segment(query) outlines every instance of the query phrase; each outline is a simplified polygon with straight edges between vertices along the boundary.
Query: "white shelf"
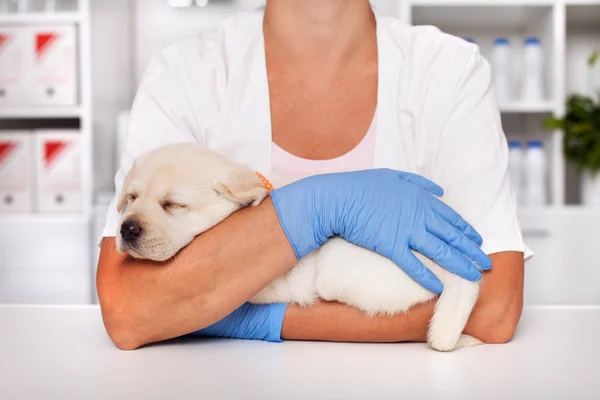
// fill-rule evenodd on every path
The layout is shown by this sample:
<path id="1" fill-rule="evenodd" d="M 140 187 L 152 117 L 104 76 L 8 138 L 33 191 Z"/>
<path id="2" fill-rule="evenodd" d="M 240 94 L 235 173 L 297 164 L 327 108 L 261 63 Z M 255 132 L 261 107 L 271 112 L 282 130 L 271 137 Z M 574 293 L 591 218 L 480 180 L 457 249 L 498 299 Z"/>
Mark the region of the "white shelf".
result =
<path id="1" fill-rule="evenodd" d="M 75 118 L 81 117 L 82 111 L 80 107 L 76 106 L 77 107 L 18 107 L 12 108 L 8 107 L 4 108 L 5 107 L 0 108 L 0 119 L 52 119 Z"/>
<path id="2" fill-rule="evenodd" d="M 11 223 L 17 223 L 21 224 L 26 223 L 82 223 L 90 221 L 90 216 L 84 212 L 79 213 L 28 213 L 0 214 L 0 224 Z"/>
<path id="3" fill-rule="evenodd" d="M 82 15 L 77 12 L 56 12 L 54 13 L 16 13 L 8 14 L 10 13 L 0 14 L 0 25 L 19 25 L 42 24 L 55 24 L 78 23 L 82 22 Z"/>
<path id="4" fill-rule="evenodd" d="M 600 6 L 600 0 L 566 0 L 566 5 L 569 6 L 576 6 L 585 5 L 596 6 Z"/>
<path id="5" fill-rule="evenodd" d="M 499 107 L 502 113 L 553 113 L 555 110 L 555 104 L 550 101 L 546 102 L 532 103 L 515 102 L 500 104 Z"/>
<path id="6" fill-rule="evenodd" d="M 443 1 L 413 4 L 412 23 L 418 25 L 424 24 L 438 26 L 441 30 L 451 33 L 460 32 L 465 29 L 491 32 L 496 31 L 519 33 L 528 30 L 534 24 L 545 19 L 552 9 L 552 4 L 536 2 L 529 4 L 518 3 L 514 5 L 504 1 L 500 2 L 480 3 L 471 2 L 457 3 L 447 3 Z"/>
<path id="7" fill-rule="evenodd" d="M 448 7 L 471 7 L 475 6 L 480 7 L 496 7 L 500 6 L 511 7 L 546 6 L 553 6 L 556 2 L 552 0 L 489 0 L 485 1 L 479 0 L 412 0 L 411 2 L 412 6 L 417 6 Z"/>
<path id="8" fill-rule="evenodd" d="M 539 207 L 527 207 L 519 206 L 518 211 L 519 216 L 527 217 L 528 216 L 579 216 L 600 217 L 600 207 L 590 207 L 579 205 L 566 205 L 552 206 Z"/>
<path id="9" fill-rule="evenodd" d="M 412 6 L 448 6 L 452 7 L 471 6 L 486 7 L 509 6 L 515 6 L 519 7 L 524 6 L 554 6 L 558 2 L 554 0 L 411 0 L 410 2 Z M 563 2 L 567 5 L 600 5 L 600 0 L 564 0 Z"/>

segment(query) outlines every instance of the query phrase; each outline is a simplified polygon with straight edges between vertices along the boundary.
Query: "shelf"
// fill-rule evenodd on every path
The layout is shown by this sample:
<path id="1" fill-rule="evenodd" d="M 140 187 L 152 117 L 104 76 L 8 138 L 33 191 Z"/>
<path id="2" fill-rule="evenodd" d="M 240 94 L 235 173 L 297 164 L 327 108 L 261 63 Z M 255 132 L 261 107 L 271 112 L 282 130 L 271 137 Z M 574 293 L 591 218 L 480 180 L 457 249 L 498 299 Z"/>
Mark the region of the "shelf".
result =
<path id="1" fill-rule="evenodd" d="M 570 4 L 567 8 L 567 25 L 578 30 L 582 30 L 586 29 L 600 32 L 600 0 L 594 3 L 588 2 L 582 2 L 574 4 Z"/>
<path id="2" fill-rule="evenodd" d="M 470 6 L 493 7 L 500 6 L 511 6 L 515 7 L 526 6 L 553 6 L 559 4 L 559 2 L 554 0 L 412 0 L 410 2 L 412 6 L 445 6 L 455 7 Z M 563 2 L 568 6 L 590 5 L 595 6 L 600 5 L 600 0 L 567 0 Z"/>
<path id="3" fill-rule="evenodd" d="M 462 32 L 466 30 L 481 30 L 489 32 L 493 31 L 518 33 L 526 31 L 534 27 L 540 22 L 548 19 L 552 9 L 552 2 L 508 2 L 504 1 L 498 2 L 452 2 L 448 3 L 444 1 L 426 2 L 415 4 L 412 9 L 412 23 L 416 25 L 431 25 L 439 27 L 443 31 L 451 33 Z"/>
<path id="4" fill-rule="evenodd" d="M 566 0 L 566 5 L 569 6 L 580 6 L 585 5 L 600 6 L 600 0 Z"/>
<path id="5" fill-rule="evenodd" d="M 509 103 L 499 104 L 500 111 L 503 113 L 553 113 L 555 109 L 555 106 L 553 102 L 527 103 L 517 102 L 513 102 Z"/>
<path id="6" fill-rule="evenodd" d="M 0 107 L 0 119 L 53 119 L 76 118 L 81 117 L 82 111 L 80 107 L 76 106 L 77 107 L 18 107 L 14 108 L 4 107 Z"/>
<path id="7" fill-rule="evenodd" d="M 11 213 L 0 214 L 0 224 L 11 223 L 58 223 L 80 223 L 87 222 L 91 219 L 88 214 L 83 212 L 78 213 L 19 213 L 9 214 Z"/>
<path id="8" fill-rule="evenodd" d="M 585 216 L 596 217 L 600 216 L 600 207 L 595 207 L 579 205 L 570 205 L 550 206 L 537 207 L 532 207 L 518 206 L 518 214 L 520 217 L 543 216 Z"/>
<path id="9" fill-rule="evenodd" d="M 77 12 L 58 12 L 54 13 L 6 13 L 0 14 L 0 25 L 19 25 L 42 24 L 55 24 L 76 23 L 80 23 L 82 20 L 82 15 Z"/>
<path id="10" fill-rule="evenodd" d="M 490 7 L 504 6 L 509 7 L 538 6 L 553 6 L 556 2 L 552 0 L 489 0 L 485 1 L 479 0 L 412 0 L 411 3 L 412 7 L 419 6 L 428 6 L 435 7 L 439 6 L 446 7 L 461 7 L 465 6 Z"/>

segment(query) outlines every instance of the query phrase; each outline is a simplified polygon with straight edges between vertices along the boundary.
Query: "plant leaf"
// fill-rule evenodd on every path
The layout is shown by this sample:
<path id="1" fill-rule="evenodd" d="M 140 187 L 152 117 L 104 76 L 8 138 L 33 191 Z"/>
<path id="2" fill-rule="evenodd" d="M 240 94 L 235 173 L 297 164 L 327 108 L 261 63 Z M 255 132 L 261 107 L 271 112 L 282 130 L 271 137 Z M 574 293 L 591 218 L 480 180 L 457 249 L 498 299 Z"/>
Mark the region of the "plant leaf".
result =
<path id="1" fill-rule="evenodd" d="M 544 129 L 551 130 L 564 130 L 565 122 L 565 120 L 554 117 L 548 117 L 543 121 L 543 125 Z"/>
<path id="2" fill-rule="evenodd" d="M 596 64 L 600 58 L 600 52 L 596 51 L 590 55 L 588 62 L 588 65 L 591 67 L 595 66 Z"/>
<path id="3" fill-rule="evenodd" d="M 596 172 L 600 170 L 600 98 L 597 102 L 591 98 L 580 95 L 572 95 L 567 100 L 567 111 L 565 117 L 561 120 L 554 118 L 549 118 L 544 121 L 545 126 L 551 126 L 560 129 L 564 132 L 563 142 L 565 158 L 569 161 L 575 164 L 579 171 L 587 171 Z M 558 127 L 559 123 L 563 126 Z"/>

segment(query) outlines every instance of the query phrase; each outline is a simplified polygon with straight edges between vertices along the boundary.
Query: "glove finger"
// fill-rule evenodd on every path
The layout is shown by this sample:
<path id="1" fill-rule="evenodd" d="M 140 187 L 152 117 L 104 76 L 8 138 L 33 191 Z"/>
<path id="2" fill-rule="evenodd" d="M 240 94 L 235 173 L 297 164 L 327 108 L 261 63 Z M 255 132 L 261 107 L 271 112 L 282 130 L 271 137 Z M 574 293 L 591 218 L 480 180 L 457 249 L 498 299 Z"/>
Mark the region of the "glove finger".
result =
<path id="1" fill-rule="evenodd" d="M 437 215 L 445 220 L 467 236 L 470 240 L 474 241 L 477 245 L 481 246 L 483 242 L 483 239 L 480 234 L 453 209 L 440 200 L 435 198 L 430 198 L 430 204 Z"/>
<path id="2" fill-rule="evenodd" d="M 477 281 L 481 279 L 482 275 L 478 268 L 462 254 L 455 249 L 433 235 L 429 233 L 425 233 L 418 238 L 412 240 L 411 247 L 413 250 L 417 251 L 431 259 L 443 268 L 465 279 L 472 281 Z"/>
<path id="3" fill-rule="evenodd" d="M 407 249 L 407 250 L 397 257 L 396 258 L 393 254 L 391 259 L 408 275 L 415 281 L 428 290 L 434 293 L 440 294 L 443 290 L 443 286 L 440 280 L 426 267 L 416 258 L 414 254 Z"/>
<path id="4" fill-rule="evenodd" d="M 442 218 L 436 219 L 426 226 L 426 230 L 433 235 L 461 253 L 474 262 L 480 269 L 485 270 L 491 269 L 492 265 L 490 258 L 484 253 L 478 245 L 461 232 L 455 227 Z"/>
<path id="5" fill-rule="evenodd" d="M 411 173 L 404 172 L 399 174 L 399 178 L 407 182 L 411 183 L 432 194 L 439 197 L 443 196 L 444 192 L 442 188 L 438 185 L 432 181 L 419 175 Z"/>

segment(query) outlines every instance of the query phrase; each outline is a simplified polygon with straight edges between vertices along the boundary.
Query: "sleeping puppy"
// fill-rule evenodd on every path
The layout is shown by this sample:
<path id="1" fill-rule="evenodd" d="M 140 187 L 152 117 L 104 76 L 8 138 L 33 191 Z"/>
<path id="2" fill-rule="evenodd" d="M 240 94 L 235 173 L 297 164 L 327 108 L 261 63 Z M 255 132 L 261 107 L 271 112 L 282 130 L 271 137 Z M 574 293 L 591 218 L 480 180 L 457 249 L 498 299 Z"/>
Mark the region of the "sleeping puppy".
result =
<path id="1" fill-rule="evenodd" d="M 160 148 L 146 154 L 137 159 L 126 179 L 118 205 L 121 219 L 117 235 L 117 250 L 136 258 L 158 261 L 168 260 L 200 234 L 214 226 L 242 207 L 259 205 L 268 195 L 268 191 L 256 172 L 221 155 L 198 145 L 179 144 Z M 300 260 L 294 268 L 268 285 L 250 301 L 254 303 L 295 303 L 301 305 L 311 305 L 320 299 L 340 302 L 355 307 L 369 315 L 391 315 L 407 312 L 411 307 L 434 299 L 435 295 L 416 283 L 389 259 L 339 238 L 332 238 L 318 250 Z M 478 340 L 462 333 L 479 294 L 479 283 L 465 280 L 452 274 L 421 254 L 414 253 L 442 282 L 445 289 L 438 299 L 428 333 L 428 342 L 435 350 L 444 351 L 481 344 Z"/>

